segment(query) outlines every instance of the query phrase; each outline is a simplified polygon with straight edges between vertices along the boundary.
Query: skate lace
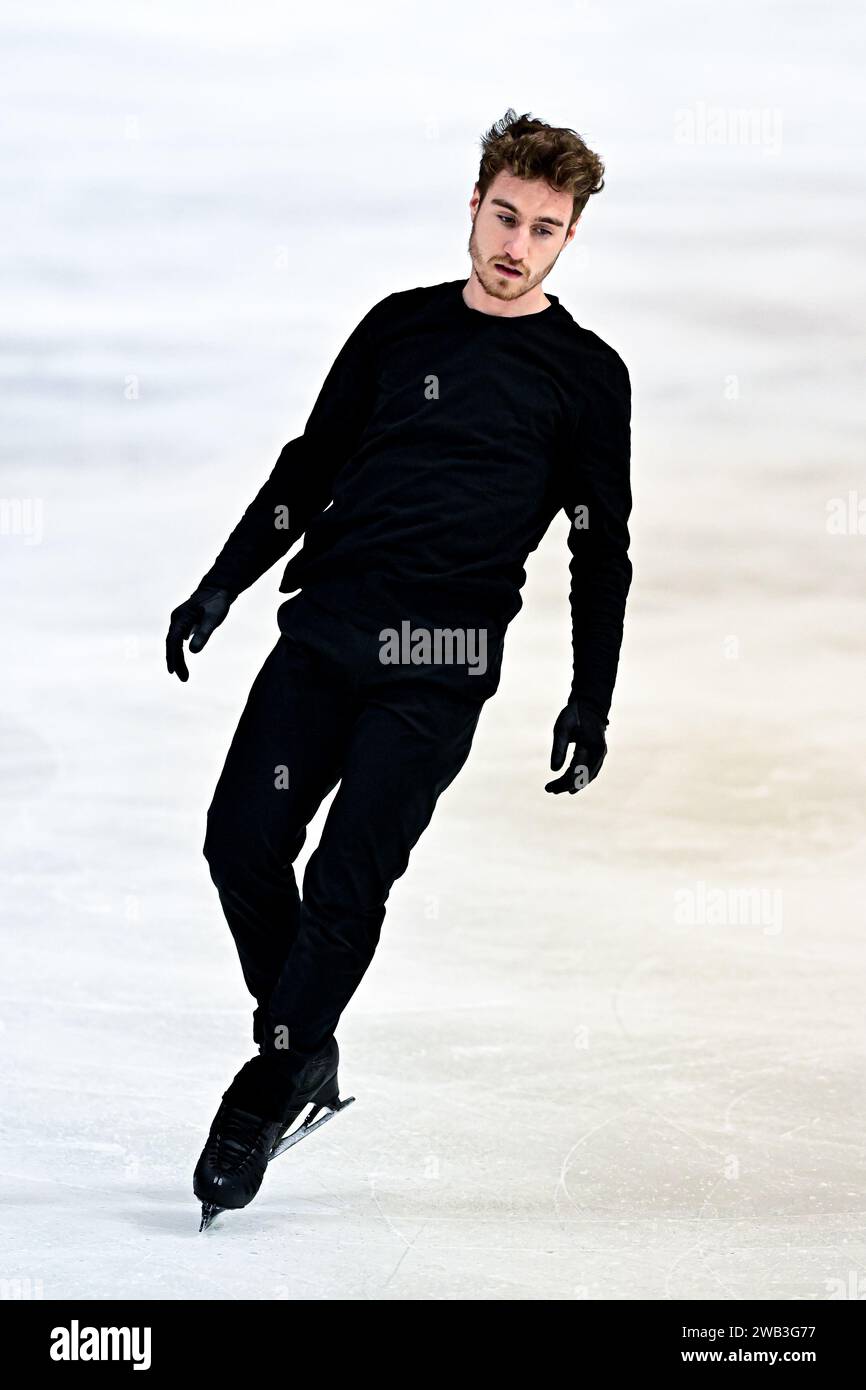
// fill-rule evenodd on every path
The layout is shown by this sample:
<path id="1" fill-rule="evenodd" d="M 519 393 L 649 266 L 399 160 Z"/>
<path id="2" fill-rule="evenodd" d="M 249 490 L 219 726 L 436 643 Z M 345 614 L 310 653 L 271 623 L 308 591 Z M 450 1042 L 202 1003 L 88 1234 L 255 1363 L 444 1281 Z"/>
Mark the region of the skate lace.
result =
<path id="1" fill-rule="evenodd" d="M 223 1146 L 236 1157 L 242 1157 L 256 1148 L 262 1139 L 264 1129 L 268 1122 L 261 1117 L 234 1107 L 228 1107 L 224 1113 L 219 1128 L 219 1138 Z"/>

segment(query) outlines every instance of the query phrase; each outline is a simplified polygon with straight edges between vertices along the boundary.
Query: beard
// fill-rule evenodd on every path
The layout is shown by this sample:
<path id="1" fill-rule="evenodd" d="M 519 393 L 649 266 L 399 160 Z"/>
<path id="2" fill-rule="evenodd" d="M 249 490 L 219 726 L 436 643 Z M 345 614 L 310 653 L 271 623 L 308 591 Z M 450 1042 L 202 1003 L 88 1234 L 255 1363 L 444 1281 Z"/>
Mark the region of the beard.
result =
<path id="1" fill-rule="evenodd" d="M 559 250 L 551 261 L 541 269 L 530 275 L 521 268 L 521 279 L 504 277 L 495 268 L 495 260 L 500 259 L 507 264 L 506 260 L 495 256 L 486 258 L 482 256 L 478 245 L 475 221 L 473 223 L 468 244 L 468 250 L 474 271 L 484 290 L 492 297 L 504 300 L 512 300 L 520 297 L 537 286 L 549 273 L 558 260 Z"/>

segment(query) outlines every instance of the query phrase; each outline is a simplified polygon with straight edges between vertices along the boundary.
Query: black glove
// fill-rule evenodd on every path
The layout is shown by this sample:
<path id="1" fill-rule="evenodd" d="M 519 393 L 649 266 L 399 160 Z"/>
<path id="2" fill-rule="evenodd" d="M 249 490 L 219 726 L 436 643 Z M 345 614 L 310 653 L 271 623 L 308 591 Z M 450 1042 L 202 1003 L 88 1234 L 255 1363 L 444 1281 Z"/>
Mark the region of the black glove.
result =
<path id="1" fill-rule="evenodd" d="M 196 654 L 202 649 L 213 631 L 226 617 L 234 598 L 226 589 L 206 587 L 197 589 L 186 601 L 172 611 L 166 642 L 167 669 L 170 674 L 177 674 L 182 683 L 189 679 L 183 645 L 184 641 L 191 637 L 189 651 Z"/>
<path id="2" fill-rule="evenodd" d="M 570 765 L 560 777 L 546 784 L 545 790 L 555 794 L 567 791 L 572 795 L 593 780 L 598 774 L 607 752 L 605 736 L 606 721 L 593 711 L 571 700 L 560 713 L 555 723 L 550 770 L 557 771 L 565 759 L 568 745 L 573 742 L 575 749 Z"/>

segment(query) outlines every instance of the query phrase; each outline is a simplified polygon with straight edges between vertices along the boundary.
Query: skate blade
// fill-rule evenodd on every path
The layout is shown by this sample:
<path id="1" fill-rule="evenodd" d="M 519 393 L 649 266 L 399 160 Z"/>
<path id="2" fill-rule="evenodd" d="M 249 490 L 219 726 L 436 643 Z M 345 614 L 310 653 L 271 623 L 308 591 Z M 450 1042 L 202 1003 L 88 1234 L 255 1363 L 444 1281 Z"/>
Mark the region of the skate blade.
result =
<path id="1" fill-rule="evenodd" d="M 342 1100 L 338 1100 L 324 1107 L 320 1106 L 315 1106 L 301 1125 L 295 1130 L 281 1139 L 274 1147 L 269 1157 L 269 1162 L 306 1137 L 341 1111 L 354 1102 L 355 1096 Z M 317 1119 L 318 1111 L 324 1108 L 326 1112 Z"/>
<path id="2" fill-rule="evenodd" d="M 225 1209 L 215 1204 L 203 1201 L 201 1221 L 199 1232 L 200 1233 L 207 1229 L 214 1221 Z"/>

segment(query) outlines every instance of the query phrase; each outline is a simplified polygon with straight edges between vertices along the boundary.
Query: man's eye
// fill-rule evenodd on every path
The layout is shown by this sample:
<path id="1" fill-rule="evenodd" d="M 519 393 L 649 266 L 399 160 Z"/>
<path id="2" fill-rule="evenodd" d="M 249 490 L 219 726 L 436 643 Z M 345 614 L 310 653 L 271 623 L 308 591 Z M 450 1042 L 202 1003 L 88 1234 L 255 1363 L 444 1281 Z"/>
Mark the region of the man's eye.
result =
<path id="1" fill-rule="evenodd" d="M 513 219 L 507 215 L 503 214 L 497 214 L 499 220 L 509 224 L 513 224 Z M 550 237 L 553 233 L 549 228 L 541 227 L 535 230 L 542 232 L 545 237 Z"/>

